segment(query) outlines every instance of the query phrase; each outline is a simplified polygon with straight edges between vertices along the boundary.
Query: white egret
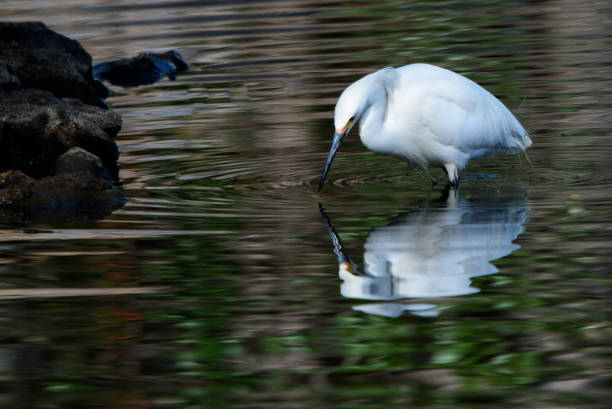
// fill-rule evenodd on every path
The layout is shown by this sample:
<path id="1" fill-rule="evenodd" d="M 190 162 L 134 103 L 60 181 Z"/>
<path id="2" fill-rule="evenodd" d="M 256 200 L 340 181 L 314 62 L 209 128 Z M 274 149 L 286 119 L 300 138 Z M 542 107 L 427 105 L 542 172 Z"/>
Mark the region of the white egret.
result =
<path id="1" fill-rule="evenodd" d="M 470 79 L 443 68 L 427 64 L 416 63 L 397 68 L 388 67 L 367 75 L 347 87 L 340 96 L 335 107 L 335 133 L 319 185 L 321 189 L 334 157 L 342 141 L 357 121 L 361 140 L 367 148 L 377 153 L 390 155 L 406 162 L 414 168 L 428 172 L 428 166 L 441 166 L 447 173 L 451 186 L 457 187 L 459 182 L 458 172 L 464 168 L 470 159 L 476 158 L 498 151 L 515 153 L 523 151 L 532 144 L 528 134 L 511 112 L 493 95 Z"/>

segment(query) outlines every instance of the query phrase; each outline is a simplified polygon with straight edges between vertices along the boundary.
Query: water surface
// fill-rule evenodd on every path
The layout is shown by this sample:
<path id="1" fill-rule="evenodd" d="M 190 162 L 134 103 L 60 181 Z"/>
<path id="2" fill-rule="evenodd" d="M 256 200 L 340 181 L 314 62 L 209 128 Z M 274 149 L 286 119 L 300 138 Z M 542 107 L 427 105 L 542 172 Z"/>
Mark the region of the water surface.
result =
<path id="1" fill-rule="evenodd" d="M 190 64 L 190 71 L 176 79 L 134 89 L 112 88 L 111 104 L 125 119 L 117 141 L 122 152 L 120 174 L 128 204 L 102 220 L 64 225 L 0 225 L 0 304 L 3 333 L 0 337 L 0 402 L 7 407 L 313 408 L 458 407 L 605 408 L 610 400 L 610 347 L 611 146 L 610 3 L 601 1 L 511 2 L 287 1 L 3 1 L 0 18 L 13 21 L 42 20 L 55 30 L 80 41 L 98 63 L 147 51 L 178 50 Z M 472 78 L 501 99 L 531 132 L 534 143 L 526 158 L 501 155 L 471 163 L 458 193 L 450 195 L 400 162 L 365 151 L 355 133 L 346 138 L 322 192 L 315 190 L 333 133 L 332 114 L 335 100 L 346 85 L 375 69 L 413 62 L 435 63 Z M 359 276 L 340 268 L 319 202 Z"/>

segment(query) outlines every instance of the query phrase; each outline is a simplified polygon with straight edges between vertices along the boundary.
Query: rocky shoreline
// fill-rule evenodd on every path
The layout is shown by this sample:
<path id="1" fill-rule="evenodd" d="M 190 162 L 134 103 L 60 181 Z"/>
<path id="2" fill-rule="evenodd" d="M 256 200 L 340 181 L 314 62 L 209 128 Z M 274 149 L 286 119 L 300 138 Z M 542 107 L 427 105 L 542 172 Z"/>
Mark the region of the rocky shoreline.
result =
<path id="1" fill-rule="evenodd" d="M 0 224 L 14 224 L 45 221 L 59 222 L 98 219 L 124 204 L 126 200 L 118 186 L 118 148 L 113 139 L 121 128 L 122 118 L 105 103 L 110 91 L 100 81 L 107 81 L 125 87 L 152 83 L 164 77 L 175 79 L 176 73 L 187 70 L 187 64 L 175 50 L 159 54 L 143 53 L 131 59 L 123 59 L 92 66 L 92 57 L 78 42 L 53 31 L 40 22 L 13 23 L 0 21 Z"/>
<path id="2" fill-rule="evenodd" d="M 99 218 L 124 204 L 125 198 L 117 187 L 119 150 L 113 139 L 122 127 L 121 116 L 109 108 L 105 101 L 110 92 L 101 82 L 93 78 L 91 57 L 78 42 L 54 32 L 41 23 L 5 23 L 0 23 L 0 224 L 26 223 L 33 221 L 67 221 Z"/>

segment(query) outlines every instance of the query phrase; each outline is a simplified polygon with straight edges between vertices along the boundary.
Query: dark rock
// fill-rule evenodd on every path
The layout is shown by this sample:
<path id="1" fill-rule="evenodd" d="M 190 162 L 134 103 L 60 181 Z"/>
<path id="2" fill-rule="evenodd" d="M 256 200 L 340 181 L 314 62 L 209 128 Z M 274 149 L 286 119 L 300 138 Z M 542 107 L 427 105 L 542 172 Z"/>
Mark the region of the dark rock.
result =
<path id="1" fill-rule="evenodd" d="M 19 171 L 8 171 L 0 175 L 0 223 L 5 224 L 26 223 L 34 221 L 56 222 L 95 220 L 103 217 L 124 204 L 126 199 L 121 192 L 112 188 L 110 184 L 102 178 L 96 177 L 87 171 L 81 171 L 66 173 L 40 179 L 33 179 Z"/>
<path id="2" fill-rule="evenodd" d="M 0 171 L 9 169 L 20 170 L 32 177 L 39 178 L 50 174 L 57 158 L 72 147 L 78 146 L 98 156 L 115 179 L 118 172 L 116 163 L 119 154 L 117 146 L 112 139 L 121 128 L 121 118 L 116 112 L 84 104 L 81 100 L 69 98 L 60 99 L 45 91 L 31 89 L 5 92 L 0 91 Z"/>
<path id="3" fill-rule="evenodd" d="M 21 183 L 28 183 L 34 180 L 22 172 L 18 171 L 8 171 L 0 174 L 0 190 L 12 187 Z M 0 200 L 0 203 L 4 203 L 4 202 Z"/>
<path id="4" fill-rule="evenodd" d="M 121 128 L 121 117 L 107 107 L 103 99 L 108 96 L 108 89 L 92 76 L 91 57 L 77 42 L 51 31 L 43 23 L 0 23 L 0 173 L 0 190 L 0 224 L 18 224 L 32 222 L 67 222 L 99 219 L 124 204 L 125 198 L 119 190 L 113 187 L 113 179 L 118 178 L 117 162 L 119 151 L 113 139 Z"/>
<path id="5" fill-rule="evenodd" d="M 93 175 L 107 180 L 112 185 L 112 179 L 110 174 L 99 157 L 79 147 L 73 147 L 58 158 L 55 163 L 54 170 L 55 175 L 66 173 L 81 171 L 86 171 Z"/>
<path id="6" fill-rule="evenodd" d="M 92 61 L 91 57 L 81 46 L 77 41 L 68 38 L 48 29 L 43 23 L 37 22 L 18 23 L 8 22 L 0 22 L 0 89 L 11 90 L 26 88 L 36 88 L 46 90 L 61 98 L 66 97 L 76 98 L 88 104 L 100 107 L 107 108 L 104 100 L 109 94 L 108 89 L 102 84 L 93 78 L 91 65 Z"/>
<path id="7" fill-rule="evenodd" d="M 106 80 L 112 84 L 124 87 L 133 87 L 141 85 L 146 85 L 154 83 L 166 76 L 171 80 L 175 80 L 177 73 L 188 70 L 188 65 L 177 51 L 172 50 L 165 53 L 141 53 L 136 57 L 129 59 L 125 58 L 109 62 L 96 65 L 93 68 L 93 74 L 95 78 L 101 81 Z"/>

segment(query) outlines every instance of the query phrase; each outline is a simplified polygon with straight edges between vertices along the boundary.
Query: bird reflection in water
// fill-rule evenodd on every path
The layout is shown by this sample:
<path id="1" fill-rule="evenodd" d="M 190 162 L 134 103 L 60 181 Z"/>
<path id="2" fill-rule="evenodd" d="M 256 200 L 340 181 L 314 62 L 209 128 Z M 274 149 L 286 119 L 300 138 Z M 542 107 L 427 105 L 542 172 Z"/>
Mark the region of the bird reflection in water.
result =
<path id="1" fill-rule="evenodd" d="M 353 308 L 366 313 L 390 317 L 399 317 L 405 311 L 422 316 L 437 316 L 438 312 L 436 305 L 429 303 L 413 303 L 414 299 L 449 297 L 476 293 L 480 290 L 471 285 L 472 277 L 494 274 L 499 271 L 490 261 L 506 256 L 520 247 L 512 242 L 521 234 L 528 214 L 528 203 L 524 196 L 513 196 L 495 200 L 471 201 L 460 197 L 457 190 L 449 190 L 440 201 L 399 215 L 387 226 L 374 228 L 368 235 L 364 247 L 364 271 L 360 272 L 355 264 L 351 262 L 329 218 L 320 204 L 320 210 L 330 235 L 339 265 L 339 275 L 342 281 L 340 290 L 343 297 L 376 301 L 380 302 L 356 306 Z"/>

